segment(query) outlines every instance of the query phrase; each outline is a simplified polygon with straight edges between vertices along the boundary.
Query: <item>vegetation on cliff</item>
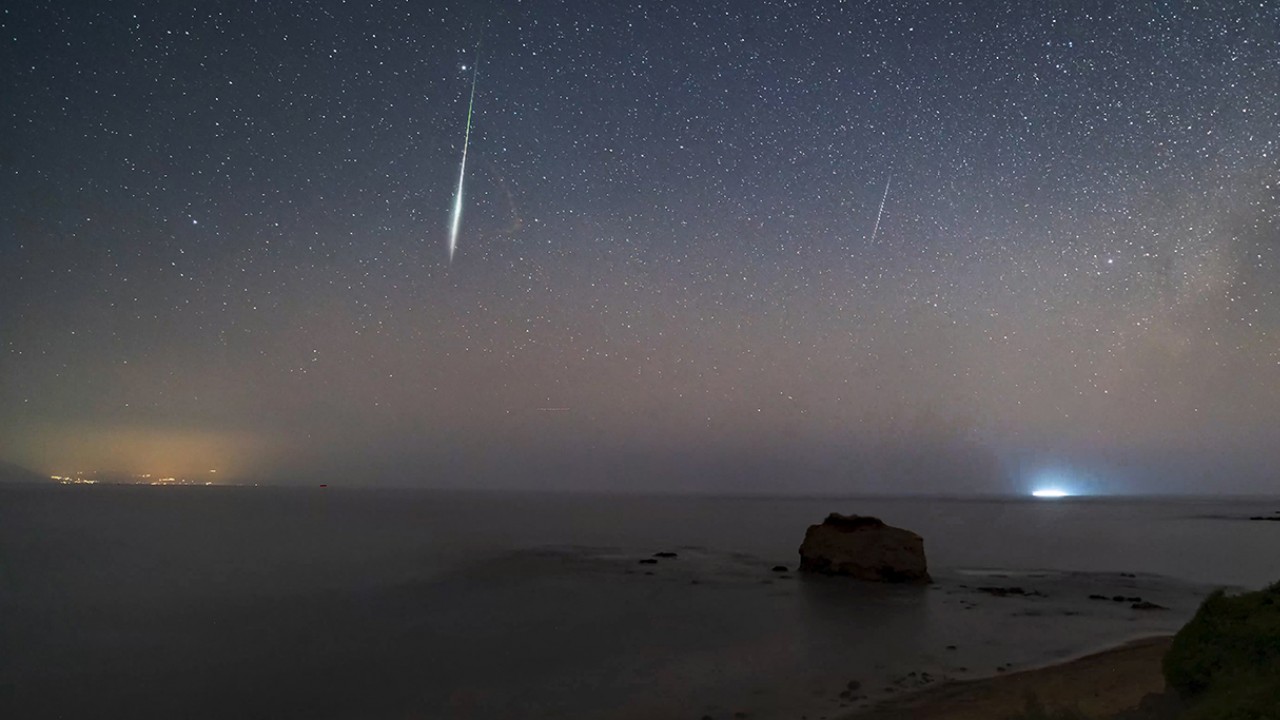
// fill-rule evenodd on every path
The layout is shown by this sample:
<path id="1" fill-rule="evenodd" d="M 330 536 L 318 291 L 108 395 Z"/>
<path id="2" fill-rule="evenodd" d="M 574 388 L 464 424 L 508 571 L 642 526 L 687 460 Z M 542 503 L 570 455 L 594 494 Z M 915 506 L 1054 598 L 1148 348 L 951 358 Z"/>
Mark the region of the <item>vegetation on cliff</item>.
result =
<path id="1" fill-rule="evenodd" d="M 1179 631 L 1163 663 L 1164 674 L 1170 688 L 1188 702 L 1188 709 L 1180 715 L 1180 720 L 1249 720 L 1280 719 L 1280 581 L 1265 589 L 1233 596 L 1218 590 L 1206 598 L 1192 620 Z"/>

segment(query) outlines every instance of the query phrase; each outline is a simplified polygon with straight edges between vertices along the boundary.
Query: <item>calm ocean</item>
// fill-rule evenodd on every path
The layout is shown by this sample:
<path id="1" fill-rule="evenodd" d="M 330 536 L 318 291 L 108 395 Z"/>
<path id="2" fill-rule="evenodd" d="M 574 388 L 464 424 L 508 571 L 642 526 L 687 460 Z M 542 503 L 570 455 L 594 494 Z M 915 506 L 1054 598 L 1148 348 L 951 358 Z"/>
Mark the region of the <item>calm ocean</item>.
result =
<path id="1" fill-rule="evenodd" d="M 1280 578 L 1280 522 L 1248 522 L 1246 517 L 1280 511 L 1280 500 L 810 498 L 627 496 L 227 487 L 0 486 L 0 718 L 642 718 L 834 716 L 858 705 L 837 695 L 852 679 L 872 698 L 906 677 L 960 678 L 1043 664 L 1139 636 L 1176 630 L 1210 586 L 1258 587 Z M 872 514 L 922 534 L 936 583 L 928 588 L 883 587 L 770 572 L 772 565 L 794 565 L 805 528 L 832 511 Z M 1092 594 L 1142 595 L 1171 609 L 1145 613 L 1087 597 Z M 992 585 L 1025 587 L 1040 594 L 1027 598 L 996 598 L 975 589 Z M 675 551 L 680 558 L 640 565 L 656 551 Z"/>

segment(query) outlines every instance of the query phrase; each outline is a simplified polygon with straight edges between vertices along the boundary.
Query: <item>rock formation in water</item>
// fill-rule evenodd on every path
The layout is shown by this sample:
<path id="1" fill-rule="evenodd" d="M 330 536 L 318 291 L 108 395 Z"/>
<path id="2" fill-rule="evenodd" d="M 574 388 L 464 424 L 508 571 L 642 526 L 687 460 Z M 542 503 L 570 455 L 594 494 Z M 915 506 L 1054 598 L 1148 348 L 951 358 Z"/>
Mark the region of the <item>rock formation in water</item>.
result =
<path id="1" fill-rule="evenodd" d="M 832 513 L 821 524 L 809 526 L 799 551 L 801 558 L 800 571 L 850 576 L 862 580 L 901 583 L 930 583 L 922 537 L 905 529 L 893 527 L 874 517 Z"/>

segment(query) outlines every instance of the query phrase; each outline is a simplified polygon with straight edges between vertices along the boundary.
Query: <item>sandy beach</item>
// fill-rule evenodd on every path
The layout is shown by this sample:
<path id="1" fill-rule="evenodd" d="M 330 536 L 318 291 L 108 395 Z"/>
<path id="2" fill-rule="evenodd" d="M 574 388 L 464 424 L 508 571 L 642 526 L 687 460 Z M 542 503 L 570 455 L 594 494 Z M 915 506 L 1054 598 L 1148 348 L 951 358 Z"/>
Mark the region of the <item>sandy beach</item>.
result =
<path id="1" fill-rule="evenodd" d="M 1136 707 L 1147 694 L 1160 692 L 1166 687 L 1161 672 L 1161 661 L 1171 642 L 1171 637 L 1164 636 L 1134 641 L 1118 647 L 1057 665 L 978 680 L 954 682 L 881 703 L 872 708 L 844 716 L 845 720 L 899 720 L 906 717 L 915 720 L 998 720 L 1016 715 L 1026 709 L 1029 698 L 1035 698 L 1047 709 L 1067 708 L 1080 711 L 1092 717 L 1106 717 Z"/>

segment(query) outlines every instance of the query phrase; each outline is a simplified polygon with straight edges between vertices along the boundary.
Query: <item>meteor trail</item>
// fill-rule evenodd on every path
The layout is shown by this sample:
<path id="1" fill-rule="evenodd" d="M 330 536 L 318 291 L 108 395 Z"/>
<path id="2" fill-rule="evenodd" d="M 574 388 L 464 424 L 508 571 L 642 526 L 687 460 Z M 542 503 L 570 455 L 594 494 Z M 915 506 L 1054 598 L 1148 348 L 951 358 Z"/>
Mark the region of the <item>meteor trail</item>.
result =
<path id="1" fill-rule="evenodd" d="M 476 61 L 473 70 L 473 78 L 471 86 L 463 148 L 460 166 L 459 178 L 454 198 L 448 248 L 449 252 L 449 261 L 452 262 L 456 249 L 462 211 L 463 197 L 463 188 L 465 176 L 466 161 L 472 117 L 476 84 L 478 78 L 479 58 L 479 48 L 477 44 Z"/>
<path id="2" fill-rule="evenodd" d="M 882 198 L 871 238 L 871 242 L 874 242 L 877 235 L 887 196 L 892 176 L 890 174 L 887 179 L 885 189 Z"/>

